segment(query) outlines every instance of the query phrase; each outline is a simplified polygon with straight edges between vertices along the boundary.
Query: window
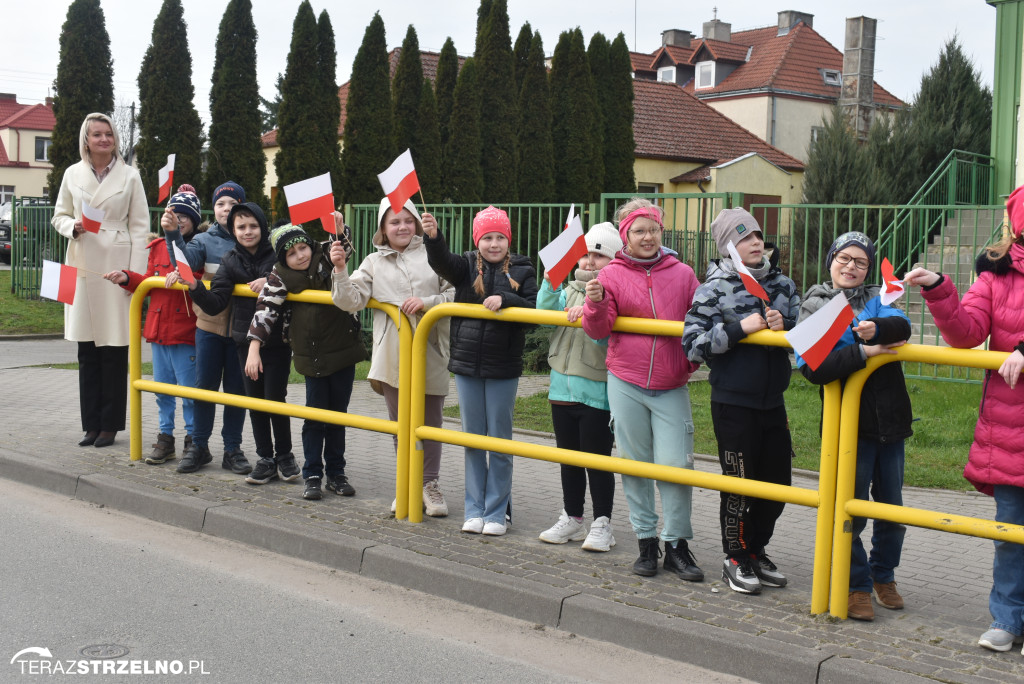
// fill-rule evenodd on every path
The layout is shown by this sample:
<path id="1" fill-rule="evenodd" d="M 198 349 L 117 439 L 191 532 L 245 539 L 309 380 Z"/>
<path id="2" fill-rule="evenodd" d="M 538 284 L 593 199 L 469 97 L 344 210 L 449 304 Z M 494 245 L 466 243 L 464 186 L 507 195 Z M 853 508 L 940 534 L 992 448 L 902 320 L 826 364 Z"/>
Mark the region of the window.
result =
<path id="1" fill-rule="evenodd" d="M 669 66 L 667 67 L 662 67 L 658 69 L 657 80 L 664 82 L 676 82 L 676 66 Z"/>
<path id="2" fill-rule="evenodd" d="M 695 88 L 698 89 L 715 87 L 715 62 L 710 61 L 701 62 L 696 65 L 696 79 Z"/>
<path id="3" fill-rule="evenodd" d="M 662 192 L 662 184 L 641 182 L 637 184 L 637 194 L 642 195 L 653 194 Z"/>
<path id="4" fill-rule="evenodd" d="M 824 127 L 818 126 L 811 126 L 811 133 L 809 149 L 813 149 L 814 146 L 822 136 L 824 132 Z"/>
<path id="5" fill-rule="evenodd" d="M 35 160 L 38 161 L 48 162 L 49 160 L 48 156 L 51 143 L 51 138 L 37 137 L 35 139 Z"/>
<path id="6" fill-rule="evenodd" d="M 825 85 L 836 86 L 841 86 L 842 83 L 840 70 L 822 69 L 822 74 Z"/>
<path id="7" fill-rule="evenodd" d="M 15 186 L 0 185 L 0 204 L 5 204 L 10 202 L 13 200 L 15 193 Z"/>

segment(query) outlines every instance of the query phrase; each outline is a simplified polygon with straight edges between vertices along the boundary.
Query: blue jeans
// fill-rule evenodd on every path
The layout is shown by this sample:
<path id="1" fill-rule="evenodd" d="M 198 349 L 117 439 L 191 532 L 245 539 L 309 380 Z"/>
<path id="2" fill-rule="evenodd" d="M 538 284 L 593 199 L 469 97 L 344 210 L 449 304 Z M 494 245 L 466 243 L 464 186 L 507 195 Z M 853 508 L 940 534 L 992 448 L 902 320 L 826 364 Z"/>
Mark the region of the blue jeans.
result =
<path id="1" fill-rule="evenodd" d="M 218 391 L 223 377 L 223 392 L 245 396 L 241 366 L 238 361 L 236 345 L 231 337 L 224 337 L 197 328 L 196 335 L 196 363 L 195 386 L 200 389 Z M 225 452 L 240 449 L 246 409 L 224 405 L 221 435 Z M 194 406 L 194 420 L 193 441 L 196 446 L 207 447 L 212 433 L 217 404 L 195 401 Z"/>
<path id="2" fill-rule="evenodd" d="M 328 478 L 345 473 L 346 461 L 345 457 L 346 435 L 344 426 L 320 422 L 306 419 L 303 424 L 302 441 L 305 461 L 302 471 L 303 480 L 312 477 L 323 477 L 325 473 Z M 353 365 L 321 378 L 306 376 L 305 380 L 306 392 L 306 406 L 340 412 L 347 412 L 354 382 L 355 366 Z"/>
<path id="3" fill-rule="evenodd" d="M 906 530 L 904 525 L 882 520 L 873 520 L 870 559 L 865 551 L 860 535 L 867 525 L 867 518 L 854 517 L 852 524 L 852 543 L 849 587 L 851 591 L 872 592 L 872 581 L 883 584 L 894 581 L 894 570 L 899 565 L 904 537 Z M 856 499 L 870 500 L 893 505 L 902 505 L 902 492 L 904 473 L 904 441 L 885 443 L 861 438 L 858 443 L 855 486 L 854 493 Z"/>
<path id="4" fill-rule="evenodd" d="M 996 540 L 993 567 L 993 586 L 990 593 L 989 606 L 993 621 L 990 627 L 1001 629 L 1019 636 L 1024 628 L 1024 559 L 1024 545 Z M 1008 485 L 997 485 L 993 488 L 996 505 L 995 521 L 1020 525 L 1024 524 L 1024 488 Z"/>
<path id="5" fill-rule="evenodd" d="M 462 428 L 464 432 L 507 439 L 512 437 L 514 403 L 519 379 L 484 379 L 455 374 L 455 380 L 459 397 Z M 504 524 L 511 493 L 513 462 L 512 455 L 465 447 L 465 519 L 481 518 L 486 522 L 496 522 Z"/>
<path id="6" fill-rule="evenodd" d="M 619 456 L 642 462 L 693 469 L 693 425 L 689 395 L 687 386 L 663 391 L 649 391 L 608 374 L 608 397 Z M 692 539 L 691 514 L 692 486 L 658 481 L 664 520 L 660 536 L 664 542 L 674 542 L 680 539 Z M 638 539 L 657 537 L 658 516 L 655 508 L 654 479 L 623 475 L 622 482 L 630 512 L 630 521 Z"/>
<path id="7" fill-rule="evenodd" d="M 183 344 L 167 345 L 155 343 L 151 345 L 154 381 L 164 383 L 190 387 L 194 387 L 196 375 L 195 367 L 196 351 L 194 345 Z M 174 436 L 176 397 L 162 394 L 155 394 L 158 409 L 159 429 L 162 434 Z M 190 436 L 193 432 L 193 399 L 182 398 L 182 411 L 185 433 Z"/>

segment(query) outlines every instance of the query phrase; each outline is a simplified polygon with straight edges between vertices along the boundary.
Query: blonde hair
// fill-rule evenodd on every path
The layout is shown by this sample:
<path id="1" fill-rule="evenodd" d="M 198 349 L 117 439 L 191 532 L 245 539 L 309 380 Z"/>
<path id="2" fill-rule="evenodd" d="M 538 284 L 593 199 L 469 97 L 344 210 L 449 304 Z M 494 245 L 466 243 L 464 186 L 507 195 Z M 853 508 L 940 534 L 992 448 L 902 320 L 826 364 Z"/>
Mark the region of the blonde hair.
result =
<path id="1" fill-rule="evenodd" d="M 88 163 L 91 159 L 87 146 L 89 129 L 90 124 L 94 121 L 102 121 L 109 125 L 113 134 L 114 142 L 113 156 L 117 159 L 123 161 L 120 151 L 120 140 L 117 129 L 112 120 L 108 115 L 99 112 L 95 112 L 87 115 L 83 121 L 80 131 L 79 143 L 80 145 L 80 152 L 82 160 Z"/>
<path id="2" fill-rule="evenodd" d="M 627 216 L 634 211 L 641 209 L 654 209 L 657 213 L 659 217 L 659 223 L 664 223 L 664 212 L 662 208 L 656 204 L 645 198 L 638 197 L 634 197 L 616 209 L 615 224 L 617 225 Z"/>
<path id="3" fill-rule="evenodd" d="M 1005 257 L 1010 248 L 1015 242 L 1024 246 L 1024 233 L 1014 239 L 1012 232 L 1004 230 L 1002 238 L 996 243 L 985 248 L 985 256 L 992 262 L 998 261 Z"/>
<path id="4" fill-rule="evenodd" d="M 478 249 L 476 253 L 476 265 L 478 274 L 473 284 L 474 291 L 481 297 L 485 297 L 487 293 L 484 287 L 483 280 L 484 261 L 481 254 Z M 506 252 L 502 267 L 502 271 L 508 279 L 512 289 L 517 291 L 521 285 L 509 275 L 510 258 L 511 256 L 510 252 Z"/>

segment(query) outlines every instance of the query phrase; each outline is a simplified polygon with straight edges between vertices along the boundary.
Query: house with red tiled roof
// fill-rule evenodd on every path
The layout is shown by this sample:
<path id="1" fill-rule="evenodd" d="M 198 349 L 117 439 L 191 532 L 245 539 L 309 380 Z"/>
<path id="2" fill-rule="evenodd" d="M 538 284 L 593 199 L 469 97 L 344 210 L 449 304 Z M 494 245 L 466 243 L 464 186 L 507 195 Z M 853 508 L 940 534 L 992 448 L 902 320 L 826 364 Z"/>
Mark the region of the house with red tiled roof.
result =
<path id="1" fill-rule="evenodd" d="M 48 193 L 47 176 L 52 166 L 49 162 L 48 154 L 55 121 L 51 99 L 47 98 L 46 104 L 19 104 L 14 94 L 0 93 L 0 203 L 4 203 L 14 196 L 42 196 Z"/>
<path id="2" fill-rule="evenodd" d="M 873 80 L 874 20 L 861 17 L 847 20 L 847 43 L 845 55 L 813 29 L 813 14 L 794 11 L 782 11 L 775 26 L 732 32 L 731 25 L 716 18 L 703 24 L 703 37 L 698 39 L 689 31 L 675 29 L 663 32 L 663 45 L 645 66 L 639 54 L 633 57 L 635 79 L 655 78 L 677 84 L 768 143 L 805 162 L 812 142 L 833 105 L 850 106 L 851 116 L 860 117 L 865 133 L 872 117 L 901 108 L 905 104 Z M 844 69 L 844 58 L 850 62 Z"/>

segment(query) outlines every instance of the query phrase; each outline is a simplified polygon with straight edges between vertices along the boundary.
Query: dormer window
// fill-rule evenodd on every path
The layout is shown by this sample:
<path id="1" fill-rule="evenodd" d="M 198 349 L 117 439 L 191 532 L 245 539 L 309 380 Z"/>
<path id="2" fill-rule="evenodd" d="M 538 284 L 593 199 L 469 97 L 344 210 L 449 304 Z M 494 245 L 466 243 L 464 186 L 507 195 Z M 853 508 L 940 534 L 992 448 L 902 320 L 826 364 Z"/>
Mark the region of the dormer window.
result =
<path id="1" fill-rule="evenodd" d="M 696 70 L 695 89 L 711 88 L 715 86 L 715 61 L 705 61 L 697 63 Z"/>
<path id="2" fill-rule="evenodd" d="M 842 83 L 840 71 L 831 69 L 822 69 L 823 80 L 826 85 L 833 86 L 841 86 Z"/>
<path id="3" fill-rule="evenodd" d="M 664 82 L 676 82 L 676 66 L 667 66 L 658 68 L 657 80 Z"/>

